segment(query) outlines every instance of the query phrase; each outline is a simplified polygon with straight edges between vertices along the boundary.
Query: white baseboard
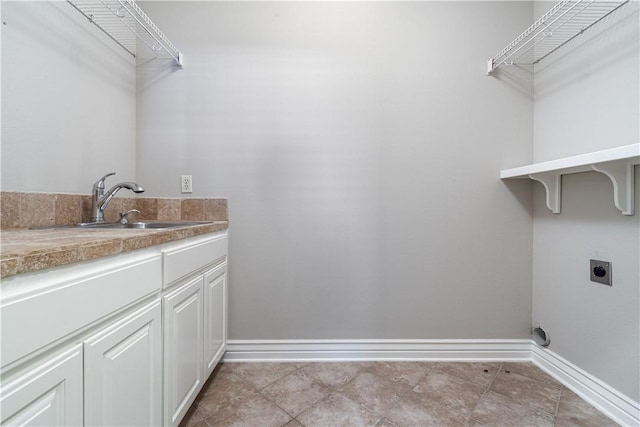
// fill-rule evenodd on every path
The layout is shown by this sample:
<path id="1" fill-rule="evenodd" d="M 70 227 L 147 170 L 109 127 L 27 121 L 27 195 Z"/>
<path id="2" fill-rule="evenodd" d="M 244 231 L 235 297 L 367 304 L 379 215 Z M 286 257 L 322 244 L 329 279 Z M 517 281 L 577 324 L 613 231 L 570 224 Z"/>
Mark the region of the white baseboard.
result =
<path id="1" fill-rule="evenodd" d="M 277 362 L 310 361 L 510 361 L 531 361 L 602 412 L 623 426 L 640 426 L 640 404 L 634 401 L 565 359 L 527 339 L 483 340 L 465 339 L 467 340 L 228 340 L 227 351 L 223 358 L 223 362 Z"/>
<path id="2" fill-rule="evenodd" d="M 531 348 L 532 362 L 543 370 L 548 373 L 613 420 L 624 426 L 640 426 L 640 403 L 636 402 L 560 356 L 551 351 L 532 344 Z"/>
<path id="3" fill-rule="evenodd" d="M 227 352 L 224 357 L 224 362 L 243 361 L 343 361 L 391 360 L 400 361 L 419 360 L 442 361 L 529 361 L 531 357 L 531 341 L 519 339 L 506 340 L 254 340 L 228 340 Z"/>

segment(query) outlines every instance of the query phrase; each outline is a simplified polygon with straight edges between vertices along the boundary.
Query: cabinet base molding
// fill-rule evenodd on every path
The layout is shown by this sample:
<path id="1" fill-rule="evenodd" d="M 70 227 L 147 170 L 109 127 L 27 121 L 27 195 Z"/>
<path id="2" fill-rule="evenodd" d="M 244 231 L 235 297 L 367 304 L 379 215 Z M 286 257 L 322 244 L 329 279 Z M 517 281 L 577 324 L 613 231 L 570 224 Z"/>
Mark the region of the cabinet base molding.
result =
<path id="1" fill-rule="evenodd" d="M 477 361 L 532 362 L 610 418 L 622 425 L 640 425 L 640 404 L 550 350 L 541 348 L 530 339 L 512 339 L 498 340 L 465 339 L 461 340 L 229 340 L 223 362 L 289 362 L 371 361 L 449 361 L 472 362 Z"/>

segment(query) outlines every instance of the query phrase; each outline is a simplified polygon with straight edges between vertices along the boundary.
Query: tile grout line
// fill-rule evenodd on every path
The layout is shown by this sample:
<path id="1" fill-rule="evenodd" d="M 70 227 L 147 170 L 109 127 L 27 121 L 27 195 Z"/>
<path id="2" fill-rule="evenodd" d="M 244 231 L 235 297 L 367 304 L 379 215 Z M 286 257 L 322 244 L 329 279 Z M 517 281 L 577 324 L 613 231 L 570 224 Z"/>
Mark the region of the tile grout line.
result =
<path id="1" fill-rule="evenodd" d="M 268 401 L 274 404 L 291 418 L 287 423 L 293 420 L 301 424 L 297 417 L 331 398 L 336 393 L 340 393 L 339 389 L 354 380 L 359 375 L 357 374 L 341 386 L 331 386 L 326 384 L 311 374 L 305 372 L 301 372 L 305 375 L 309 376 L 313 381 L 329 391 L 327 396 L 313 403 L 303 410 L 296 416 L 293 416 L 290 412 L 283 408 L 276 402 L 270 399 L 269 397 L 262 393 L 262 391 L 271 385 L 301 370 L 313 362 L 307 362 L 297 368 L 293 371 L 283 376 L 260 389 L 256 389 L 259 394 Z M 353 402 L 361 406 L 367 410 L 369 409 L 356 402 Z M 376 424 L 377 424 L 385 417 L 381 417 Z M 370 368 L 366 368 L 362 371 L 368 371 Z"/>
<path id="2" fill-rule="evenodd" d="M 563 385 L 560 391 L 560 394 L 556 403 L 556 406 L 554 414 L 554 426 L 558 415 L 559 407 L 563 394 L 564 396 L 565 390 L 566 389 Z"/>
<path id="3" fill-rule="evenodd" d="M 546 414 L 552 417 L 552 420 L 555 426 L 556 415 L 553 414 L 543 409 L 537 408 L 531 406 L 527 403 L 520 403 L 525 406 L 530 411 L 541 414 Z M 513 375 L 521 377 L 528 381 L 533 381 L 533 382 L 544 386 L 544 381 L 521 374 L 517 373 L 513 373 Z M 492 391 L 501 396 L 506 398 L 510 401 L 518 404 L 518 402 L 509 396 L 504 394 L 497 391 Z M 560 384 L 560 396 L 556 402 L 556 407 L 555 412 L 557 413 L 558 408 L 561 395 L 562 395 L 563 386 Z M 504 367 L 504 362 L 490 386 L 491 387 L 498 375 Z M 506 369 L 505 372 L 511 374 L 511 372 L 506 372 Z"/>
<path id="4" fill-rule="evenodd" d="M 402 399 L 410 395 L 413 391 L 418 385 L 421 381 L 428 377 L 432 370 L 434 369 L 435 365 L 427 361 L 427 366 L 429 366 L 424 374 L 416 381 L 415 385 L 407 384 L 407 391 L 402 394 L 399 398 L 398 402 L 388 409 L 382 416 L 378 421 L 378 425 L 382 420 L 386 420 L 394 425 L 398 425 L 388 420 L 387 416 L 391 411 L 401 404 Z M 371 368 L 366 369 L 366 371 L 375 376 L 383 379 L 389 381 L 393 381 L 376 374 L 370 370 Z M 421 363 L 420 361 L 415 363 Z M 372 362 L 375 363 L 380 363 L 378 362 Z"/>
<path id="5" fill-rule="evenodd" d="M 298 416 L 303 414 L 313 408 L 328 400 L 336 394 L 339 394 L 345 398 L 351 400 L 340 392 L 340 389 L 348 384 L 354 380 L 360 373 L 369 371 L 370 367 L 367 367 L 361 372 L 356 373 L 353 377 L 343 384 L 334 386 L 328 385 L 323 382 L 318 378 L 311 374 L 304 373 L 313 379 L 313 380 L 329 390 L 329 395 L 319 400 L 303 410 Z M 359 406 L 369 411 L 369 409 L 357 402 L 352 402 Z M 302 425 L 302 422 L 298 420 L 297 416 L 292 418 Z M 376 423 L 375 425 L 379 424 L 384 417 L 381 417 Z M 300 367 L 300 370 L 306 366 L 307 366 L 311 363 L 307 363 Z"/>
<path id="6" fill-rule="evenodd" d="M 297 417 L 283 408 L 264 394 L 265 389 L 277 382 L 297 373 L 302 373 L 310 377 L 314 383 L 323 387 L 329 394 L 312 403 L 299 412 L 298 417 L 326 401 L 336 394 L 342 394 L 341 390 L 350 384 L 363 373 L 367 373 L 386 382 L 396 382 L 405 386 L 398 391 L 398 401 L 389 409 L 377 417 L 373 426 L 377 426 L 386 421 L 390 425 L 396 425 L 387 418 L 388 413 L 398 406 L 401 401 L 409 396 L 418 385 L 436 371 L 438 364 L 428 364 L 424 367 L 409 374 L 409 372 L 383 369 L 377 372 L 375 362 L 364 367 L 343 384 L 334 385 L 332 380 L 329 385 L 310 373 L 303 370 L 311 364 L 294 365 L 292 370 L 258 389 L 242 377 L 230 371 L 228 373 L 239 380 L 243 384 L 251 388 L 252 392 L 269 402 L 286 414 L 289 418 L 286 424 L 293 421 L 302 424 Z M 506 366 L 507 362 L 501 362 L 496 371 L 480 395 L 478 401 L 464 421 L 464 425 L 468 427 L 473 422 L 477 422 L 474 414 L 489 392 L 493 391 L 513 403 L 523 405 L 533 413 L 546 414 L 551 417 L 551 425 L 556 425 L 560 403 L 570 390 L 560 384 L 559 394 L 553 412 L 535 408 L 492 389 L 501 374 L 510 371 Z M 213 427 L 215 419 L 215 413 L 208 417 L 204 416 L 198 405 L 193 409 L 205 426 Z M 544 378 L 529 377 L 534 374 L 526 370 L 519 373 L 513 370 L 515 375 L 542 385 L 547 384 Z M 220 411 L 246 399 L 241 399 L 235 402 L 230 403 L 219 409 Z M 206 386 L 210 386 L 215 382 L 215 378 L 210 378 L 205 382 Z M 369 408 L 355 401 L 351 401 L 369 412 Z M 476 383 L 454 376 L 454 377 L 470 384 Z M 196 399 L 195 404 L 203 399 Z M 412 384 L 414 378 L 416 378 L 414 386 Z M 412 375 L 418 372 L 418 376 Z M 345 378 L 341 376 L 334 378 Z M 203 386 L 203 390 L 208 388 Z M 343 395 L 347 399 L 351 399 Z"/>
<path id="7" fill-rule="evenodd" d="M 355 381 L 355 379 L 363 373 L 368 373 L 378 378 L 382 378 L 371 371 L 376 361 L 372 361 L 374 362 L 370 362 L 370 365 L 365 367 L 362 371 L 358 372 L 348 381 L 340 386 L 336 386 L 334 389 L 335 393 L 339 393 L 342 397 L 352 402 L 360 407 L 365 409 L 368 412 L 372 414 L 375 412 L 371 409 L 359 402 L 355 401 L 349 397 L 344 395 L 341 390 L 342 389 L 349 384 Z M 380 423 L 386 413 L 375 422 L 374 426 Z"/>
<path id="8" fill-rule="evenodd" d="M 498 369 L 490 382 L 480 397 L 480 398 L 470 413 L 469 417 L 467 420 L 467 425 L 468 425 L 473 416 L 473 414 L 484 398 L 486 394 L 490 391 L 491 387 L 495 381 L 502 369 L 503 369 L 504 363 L 500 363 L 500 365 Z"/>
<path id="9" fill-rule="evenodd" d="M 339 389 L 353 380 L 357 375 L 350 379 L 344 384 L 340 386 L 328 386 L 311 374 L 307 374 L 315 380 L 318 381 L 327 387 L 331 391 L 328 396 L 320 400 L 316 403 L 310 406 L 303 411 L 300 415 L 305 412 L 325 401 L 332 397 L 335 393 L 340 393 Z"/>
<path id="10" fill-rule="evenodd" d="M 265 399 L 275 405 L 289 416 L 292 418 L 287 423 L 291 422 L 291 420 L 296 420 L 298 423 L 302 424 L 297 418 L 297 416 L 293 416 L 290 412 L 283 408 L 276 402 L 270 399 L 269 397 L 262 393 L 262 390 L 270 386 L 268 385 L 257 391 Z M 300 415 L 315 406 L 329 398 L 330 395 L 315 402 L 308 407 L 301 411 L 298 415 Z M 291 375 L 302 370 L 307 364 L 306 364 L 299 367 L 295 370 L 290 373 L 285 375 L 272 383 L 270 385 L 286 377 Z M 306 376 L 307 375 L 312 378 L 314 382 L 319 383 L 322 387 L 332 389 L 319 381 L 319 380 L 312 376 L 303 372 Z"/>
<path id="11" fill-rule="evenodd" d="M 235 404 L 237 402 L 231 402 L 226 405 L 220 408 L 213 414 L 208 417 L 203 416 L 196 405 L 196 410 L 202 417 L 204 422 L 209 426 L 211 426 L 207 421 L 208 418 L 212 418 L 218 414 L 221 411 Z M 260 391 L 253 385 L 244 380 L 241 376 L 236 374 L 230 371 L 229 374 L 238 378 L 244 385 L 252 388 L 254 393 L 261 395 Z M 212 374 L 209 378 L 205 383 L 210 383 L 216 380 L 213 377 L 213 371 Z M 199 399 L 199 395 L 194 402 L 195 404 Z M 203 388 L 204 390 L 204 385 Z"/>

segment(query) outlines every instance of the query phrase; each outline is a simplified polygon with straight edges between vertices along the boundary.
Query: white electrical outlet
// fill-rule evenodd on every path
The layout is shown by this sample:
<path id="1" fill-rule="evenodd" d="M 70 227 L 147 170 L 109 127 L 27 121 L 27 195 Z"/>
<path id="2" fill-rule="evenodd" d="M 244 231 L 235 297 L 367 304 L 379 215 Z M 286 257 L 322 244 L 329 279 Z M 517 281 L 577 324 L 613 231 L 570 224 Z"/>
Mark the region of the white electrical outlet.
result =
<path id="1" fill-rule="evenodd" d="M 191 193 L 193 192 L 192 183 L 192 175 L 181 175 L 181 193 Z"/>

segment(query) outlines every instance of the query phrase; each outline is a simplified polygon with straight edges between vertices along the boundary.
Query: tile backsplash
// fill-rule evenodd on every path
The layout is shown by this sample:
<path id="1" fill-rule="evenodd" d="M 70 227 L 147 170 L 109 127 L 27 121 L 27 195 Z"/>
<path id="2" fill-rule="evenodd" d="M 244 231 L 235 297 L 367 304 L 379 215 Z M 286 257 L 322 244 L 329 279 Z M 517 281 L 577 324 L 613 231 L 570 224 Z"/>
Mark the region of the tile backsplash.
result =
<path id="1" fill-rule="evenodd" d="M 54 225 L 69 225 L 90 220 L 91 196 L 55 193 L 40 193 L 0 192 L 0 228 L 5 229 L 36 227 L 44 227 Z M 138 197 L 134 198 L 114 197 L 105 211 L 105 220 L 109 222 L 119 221 L 119 213 L 132 209 L 138 209 L 140 214 L 133 213 L 129 216 L 132 221 L 139 220 L 173 220 L 228 221 L 228 210 L 227 199 L 221 198 L 212 199 L 204 198 L 156 198 Z"/>

